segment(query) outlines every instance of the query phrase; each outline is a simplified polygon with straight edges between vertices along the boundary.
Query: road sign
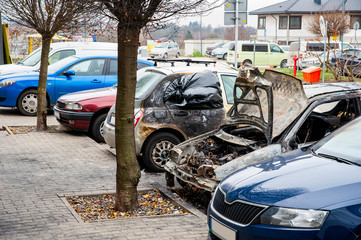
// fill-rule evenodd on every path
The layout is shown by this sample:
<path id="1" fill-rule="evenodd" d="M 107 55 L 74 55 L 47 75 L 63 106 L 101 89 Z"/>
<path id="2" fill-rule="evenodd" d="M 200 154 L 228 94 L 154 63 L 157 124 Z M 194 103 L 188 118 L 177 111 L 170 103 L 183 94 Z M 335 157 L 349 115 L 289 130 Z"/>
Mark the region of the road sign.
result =
<path id="1" fill-rule="evenodd" d="M 243 24 L 241 25 L 247 24 L 247 0 L 227 0 L 224 4 L 224 24 L 227 25 L 236 25 L 236 17 L 238 11 L 238 24 Z M 236 9 L 236 1 L 238 1 L 238 10 L 237 12 Z"/>
<path id="2" fill-rule="evenodd" d="M 236 0 L 227 0 L 224 4 L 224 11 L 227 12 L 235 12 L 236 10 Z M 238 0 L 238 11 L 241 12 L 246 12 L 247 10 L 247 0 Z"/>
<path id="3" fill-rule="evenodd" d="M 323 17 L 324 16 L 320 16 L 319 22 L 320 24 L 320 30 L 323 37 L 327 36 L 326 35 L 326 26 L 325 21 Z"/>

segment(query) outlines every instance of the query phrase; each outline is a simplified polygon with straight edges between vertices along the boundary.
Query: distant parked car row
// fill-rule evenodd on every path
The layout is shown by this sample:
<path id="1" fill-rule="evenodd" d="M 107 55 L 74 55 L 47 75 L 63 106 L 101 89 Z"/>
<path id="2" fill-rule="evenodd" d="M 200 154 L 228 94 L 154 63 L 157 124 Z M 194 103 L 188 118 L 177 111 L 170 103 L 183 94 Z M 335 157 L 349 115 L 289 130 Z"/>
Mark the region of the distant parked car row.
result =
<path id="1" fill-rule="evenodd" d="M 241 65 L 250 64 L 262 66 L 272 66 L 276 67 L 279 66 L 283 68 L 287 67 L 287 54 L 285 50 L 275 43 L 261 42 L 243 41 L 239 41 L 237 51 L 237 68 Z M 229 42 L 227 43 L 214 45 L 214 49 L 212 50 L 210 55 L 215 58 L 220 59 L 226 60 L 227 64 L 234 65 L 235 61 L 235 42 Z M 207 48 L 208 52 L 212 48 Z"/>

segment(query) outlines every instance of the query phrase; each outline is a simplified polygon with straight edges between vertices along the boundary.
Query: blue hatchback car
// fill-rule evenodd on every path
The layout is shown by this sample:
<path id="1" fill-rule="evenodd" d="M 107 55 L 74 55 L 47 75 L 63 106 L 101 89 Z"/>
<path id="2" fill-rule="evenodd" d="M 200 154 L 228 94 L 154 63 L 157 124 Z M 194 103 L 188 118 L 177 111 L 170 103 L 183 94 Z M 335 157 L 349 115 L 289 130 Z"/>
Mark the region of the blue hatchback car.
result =
<path id="1" fill-rule="evenodd" d="M 107 87 L 114 85 L 117 81 L 117 55 L 104 55 L 88 56 L 79 55 L 69 57 L 61 60 L 53 64 L 48 66 L 47 91 L 48 108 L 55 104 L 57 99 L 64 94 L 85 90 Z M 3 75 L 0 79 L 0 106 L 7 107 L 17 107 L 20 112 L 24 115 L 36 115 L 37 99 L 37 91 L 39 75 L 38 71 L 26 72 L 15 74 Z M 138 60 L 138 69 L 150 65 L 148 61 Z"/>
<path id="2" fill-rule="evenodd" d="M 312 146 L 290 152 L 238 171 L 224 179 L 219 185 L 208 207 L 209 239 L 250 239 L 254 240 L 263 239 L 288 239 L 293 240 L 302 239 L 306 240 L 315 239 L 348 240 L 361 239 L 361 122 L 360 117 L 330 134 Z"/>

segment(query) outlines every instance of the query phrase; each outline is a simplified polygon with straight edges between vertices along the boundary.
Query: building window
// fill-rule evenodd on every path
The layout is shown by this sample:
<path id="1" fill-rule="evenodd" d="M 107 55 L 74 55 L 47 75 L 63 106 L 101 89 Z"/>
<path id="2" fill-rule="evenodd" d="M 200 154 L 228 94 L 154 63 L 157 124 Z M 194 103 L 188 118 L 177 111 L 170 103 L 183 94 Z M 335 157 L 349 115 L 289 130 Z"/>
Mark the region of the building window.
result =
<path id="1" fill-rule="evenodd" d="M 266 17 L 258 17 L 258 29 L 265 29 L 266 27 Z"/>
<path id="2" fill-rule="evenodd" d="M 289 19 L 289 28 L 292 29 L 301 29 L 302 17 L 303 16 L 290 16 Z"/>
<path id="3" fill-rule="evenodd" d="M 280 16 L 279 19 L 279 29 L 287 29 L 288 27 L 288 16 Z"/>
<path id="4" fill-rule="evenodd" d="M 353 29 L 353 26 L 355 22 L 359 22 L 360 26 L 361 24 L 361 15 L 351 15 L 350 18 L 351 22 L 350 23 L 350 28 Z"/>

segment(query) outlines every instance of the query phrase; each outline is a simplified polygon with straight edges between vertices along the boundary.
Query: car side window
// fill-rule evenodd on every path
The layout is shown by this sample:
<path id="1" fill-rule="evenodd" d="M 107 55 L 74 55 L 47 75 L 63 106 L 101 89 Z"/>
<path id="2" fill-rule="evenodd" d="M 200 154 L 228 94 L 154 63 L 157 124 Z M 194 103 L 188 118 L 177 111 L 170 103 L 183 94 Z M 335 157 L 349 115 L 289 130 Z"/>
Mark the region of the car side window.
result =
<path id="1" fill-rule="evenodd" d="M 50 66 L 52 64 L 53 64 L 65 58 L 76 54 L 75 50 L 73 49 L 69 49 L 67 50 L 61 50 L 55 53 L 51 56 L 50 56 L 48 61 Z"/>
<path id="2" fill-rule="evenodd" d="M 270 46 L 271 52 L 280 53 L 284 52 L 280 49 L 281 48 L 276 45 L 270 44 Z"/>
<path id="3" fill-rule="evenodd" d="M 98 75 L 102 75 L 105 61 L 105 59 L 88 59 L 90 60 L 85 60 L 75 64 L 68 69 L 69 70 L 74 70 L 76 76 Z"/>
<path id="4" fill-rule="evenodd" d="M 256 45 L 255 52 L 268 52 L 268 45 Z"/>
<path id="5" fill-rule="evenodd" d="M 118 71 L 117 66 L 117 60 L 113 59 L 111 60 L 110 60 L 109 75 L 117 75 L 117 69 Z"/>
<path id="6" fill-rule="evenodd" d="M 230 104 L 234 104 L 234 98 L 233 94 L 235 82 L 236 80 L 236 76 L 226 75 L 221 75 L 222 82 L 223 84 L 226 97 L 227 103 Z"/>
<path id="7" fill-rule="evenodd" d="M 331 132 L 347 123 L 355 118 L 360 115 L 357 102 L 360 101 L 356 98 L 352 99 L 346 99 L 324 103 L 317 106 L 313 110 L 308 116 L 298 131 L 296 135 L 296 143 L 305 143 L 310 142 L 317 141 L 327 135 Z"/>

